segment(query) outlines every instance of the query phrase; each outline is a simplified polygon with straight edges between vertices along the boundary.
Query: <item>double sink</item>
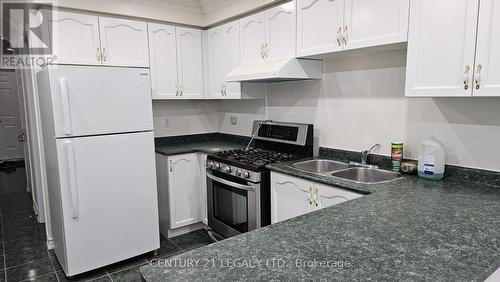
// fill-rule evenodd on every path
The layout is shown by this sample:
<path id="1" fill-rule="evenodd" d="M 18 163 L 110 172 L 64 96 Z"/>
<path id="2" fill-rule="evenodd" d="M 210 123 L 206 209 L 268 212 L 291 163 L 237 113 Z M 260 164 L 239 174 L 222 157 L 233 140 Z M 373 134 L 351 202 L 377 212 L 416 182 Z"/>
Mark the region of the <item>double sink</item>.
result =
<path id="1" fill-rule="evenodd" d="M 346 180 L 364 184 L 376 184 L 398 180 L 403 177 L 400 173 L 380 169 L 376 168 L 355 166 L 341 162 L 331 160 L 319 159 L 304 161 L 293 163 L 292 166 L 297 169 L 305 171 Z"/>

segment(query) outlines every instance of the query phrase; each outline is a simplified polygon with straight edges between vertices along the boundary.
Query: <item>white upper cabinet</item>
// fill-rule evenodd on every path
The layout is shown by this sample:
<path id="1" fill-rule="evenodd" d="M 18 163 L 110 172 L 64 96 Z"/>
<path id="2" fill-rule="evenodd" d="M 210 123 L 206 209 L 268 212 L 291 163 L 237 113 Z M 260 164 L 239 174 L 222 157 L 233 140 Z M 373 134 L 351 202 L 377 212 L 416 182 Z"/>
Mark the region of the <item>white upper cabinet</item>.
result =
<path id="1" fill-rule="evenodd" d="M 151 64 L 151 82 L 153 99 L 169 99 L 176 98 L 177 92 L 177 83 L 178 79 L 177 74 L 176 34 L 174 26 L 148 23 L 149 35 L 150 60 Z"/>
<path id="2" fill-rule="evenodd" d="M 53 14 L 53 19 L 52 23 L 53 27 L 52 39 L 53 41 L 53 52 L 57 57 L 56 63 L 61 64 L 99 65 L 101 65 L 100 46 L 98 16 L 71 13 L 59 11 Z"/>
<path id="3" fill-rule="evenodd" d="M 301 57 L 325 54 L 339 51 L 398 43 L 407 41 L 407 31 L 409 7 L 409 0 L 382 0 L 378 1 L 368 0 L 297 0 L 297 55 Z"/>
<path id="4" fill-rule="evenodd" d="M 297 56 L 304 56 L 320 54 L 338 51 L 342 50 L 341 34 L 344 18 L 344 0 L 297 0 Z"/>
<path id="5" fill-rule="evenodd" d="M 493 0 L 481 0 L 480 3 L 479 24 L 478 28 L 476 60 L 474 70 L 474 85 L 473 96 L 500 96 L 500 9 L 500 2 Z"/>
<path id="6" fill-rule="evenodd" d="M 208 98 L 217 99 L 241 99 L 241 84 L 236 82 L 226 82 L 226 75 L 236 67 L 240 65 L 240 48 L 239 20 L 207 31 L 208 51 L 208 92 Z"/>
<path id="7" fill-rule="evenodd" d="M 479 0 L 420 0 L 411 2 L 408 41 L 406 84 L 406 96 L 424 97 L 471 96 L 474 88 L 474 81 L 476 34 Z M 488 51 L 488 46 L 484 46 L 483 50 Z M 498 35 L 495 39 L 498 46 Z M 486 31 L 488 34 L 484 38 L 489 37 L 490 33 Z M 483 56 L 490 55 L 483 52 Z M 496 77 L 500 77 L 497 72 Z"/>
<path id="8" fill-rule="evenodd" d="M 208 65 L 209 91 L 209 96 L 215 98 L 222 97 L 223 95 L 225 81 L 226 69 L 226 54 L 228 50 L 225 43 L 224 35 L 224 31 L 223 27 L 218 27 L 208 31 L 208 53 L 209 61 Z"/>
<path id="9" fill-rule="evenodd" d="M 223 31 L 225 43 L 226 52 L 225 57 L 226 55 L 225 64 L 226 62 L 225 70 L 226 74 L 230 72 L 235 68 L 241 64 L 240 51 L 240 30 L 239 21 L 235 21 L 227 24 L 223 26 Z M 225 82 L 224 85 L 223 99 L 237 99 L 241 98 L 242 90 L 241 83 L 235 82 Z M 225 77 L 223 80 L 225 81 Z"/>
<path id="10" fill-rule="evenodd" d="M 347 50 L 407 41 L 409 6 L 409 0 L 345 0 L 345 15 L 343 31 L 343 35 L 344 49 Z"/>
<path id="11" fill-rule="evenodd" d="M 264 52 L 266 36 L 265 35 L 265 13 L 258 13 L 260 14 L 253 15 L 240 20 L 240 32 L 241 64 L 245 65 L 258 63 L 264 60 Z"/>
<path id="12" fill-rule="evenodd" d="M 103 65 L 112 66 L 146 67 L 149 67 L 148 42 L 147 24 L 143 22 L 112 18 L 103 17 L 99 17 L 99 23 L 101 40 Z"/>
<path id="13" fill-rule="evenodd" d="M 245 18 L 240 21 L 240 36 L 241 64 L 246 65 L 287 58 L 294 58 L 296 54 L 296 24 L 295 1 L 291 1 L 257 14 Z"/>
<path id="14" fill-rule="evenodd" d="M 271 61 L 281 59 L 294 58 L 296 54 L 296 15 L 295 2 L 292 1 L 287 3 L 270 9 L 265 12 L 266 40 L 264 52 L 266 53 L 266 58 Z"/>
<path id="15" fill-rule="evenodd" d="M 199 30 L 190 28 L 176 27 L 177 41 L 177 54 L 178 76 L 179 97 L 182 99 L 192 99 L 203 98 L 203 75 L 202 68 L 203 70 L 202 49 L 202 32 Z"/>

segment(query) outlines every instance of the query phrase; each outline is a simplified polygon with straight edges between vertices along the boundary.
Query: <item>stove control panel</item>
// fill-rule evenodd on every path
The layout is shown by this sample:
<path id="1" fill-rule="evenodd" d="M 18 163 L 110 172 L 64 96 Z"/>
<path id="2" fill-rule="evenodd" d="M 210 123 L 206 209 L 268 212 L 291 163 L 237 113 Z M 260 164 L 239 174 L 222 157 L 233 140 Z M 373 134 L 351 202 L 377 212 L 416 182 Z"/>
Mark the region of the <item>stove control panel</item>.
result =
<path id="1" fill-rule="evenodd" d="M 249 171 L 236 167 L 225 164 L 221 164 L 221 163 L 215 161 L 207 160 L 206 164 L 206 168 L 209 170 L 219 171 L 227 174 L 231 175 L 253 182 L 260 182 L 261 178 L 260 173 L 258 172 Z"/>

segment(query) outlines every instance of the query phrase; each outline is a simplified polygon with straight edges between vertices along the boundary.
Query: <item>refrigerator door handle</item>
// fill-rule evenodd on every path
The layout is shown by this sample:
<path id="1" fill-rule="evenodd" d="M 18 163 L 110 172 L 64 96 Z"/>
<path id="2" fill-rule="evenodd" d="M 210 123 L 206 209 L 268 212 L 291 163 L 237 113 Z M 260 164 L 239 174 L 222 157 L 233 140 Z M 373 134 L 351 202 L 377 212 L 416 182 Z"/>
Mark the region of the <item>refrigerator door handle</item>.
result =
<path id="1" fill-rule="evenodd" d="M 68 171 L 69 175 L 69 185 L 70 189 L 69 190 L 71 199 L 71 203 L 72 215 L 73 219 L 77 219 L 79 216 L 78 190 L 77 184 L 76 173 L 76 165 L 75 158 L 74 149 L 71 143 L 71 141 L 67 141 L 65 148 L 66 148 L 67 164 Z"/>
<path id="2" fill-rule="evenodd" d="M 59 80 L 60 82 L 62 100 L 63 114 L 64 122 L 65 134 L 69 136 L 70 135 L 72 134 L 72 124 L 71 119 L 69 99 L 69 95 L 67 85 L 67 80 L 62 78 Z"/>

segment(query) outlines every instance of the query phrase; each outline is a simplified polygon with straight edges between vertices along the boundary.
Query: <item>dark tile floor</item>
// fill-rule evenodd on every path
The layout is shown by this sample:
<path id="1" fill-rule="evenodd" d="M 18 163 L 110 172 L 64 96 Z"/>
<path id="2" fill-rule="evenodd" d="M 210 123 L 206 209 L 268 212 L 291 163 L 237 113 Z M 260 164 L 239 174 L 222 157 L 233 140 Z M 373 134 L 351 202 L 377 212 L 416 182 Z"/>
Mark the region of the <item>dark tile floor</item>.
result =
<path id="1" fill-rule="evenodd" d="M 45 240 L 45 228 L 43 224 L 38 223 L 32 208 L 31 199 L 26 190 L 25 168 L 21 167 L 16 169 L 0 170 L 0 282 L 29 281 L 141 281 L 139 268 L 154 258 L 163 258 L 184 252 L 211 243 L 210 237 L 203 231 L 197 231 L 177 237 L 169 239 L 161 237 L 161 247 L 156 254 L 150 253 L 93 271 L 67 279 L 53 252 L 46 249 Z"/>

